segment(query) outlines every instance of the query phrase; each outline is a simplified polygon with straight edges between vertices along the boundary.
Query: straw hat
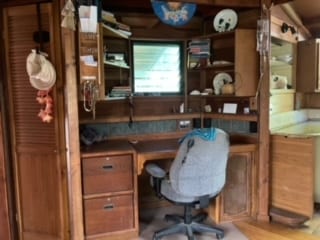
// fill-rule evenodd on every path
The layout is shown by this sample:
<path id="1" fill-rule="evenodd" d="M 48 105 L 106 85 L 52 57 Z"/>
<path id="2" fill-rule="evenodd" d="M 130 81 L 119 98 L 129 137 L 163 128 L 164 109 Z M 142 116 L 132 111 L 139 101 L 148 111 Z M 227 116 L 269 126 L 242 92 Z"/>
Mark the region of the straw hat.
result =
<path id="1" fill-rule="evenodd" d="M 188 3 L 169 1 L 169 2 L 157 0 L 151 0 L 152 6 L 155 13 L 162 22 L 169 25 L 174 26 L 182 26 L 186 24 L 193 16 L 196 10 L 196 4 L 192 3 Z"/>
<path id="2" fill-rule="evenodd" d="M 52 88 L 55 83 L 56 79 L 56 73 L 54 68 L 50 61 L 46 59 L 45 55 L 47 54 L 43 53 L 38 53 L 33 49 L 27 58 L 26 64 L 27 74 L 28 72 L 30 82 L 33 87 L 39 90 L 48 90 Z"/>

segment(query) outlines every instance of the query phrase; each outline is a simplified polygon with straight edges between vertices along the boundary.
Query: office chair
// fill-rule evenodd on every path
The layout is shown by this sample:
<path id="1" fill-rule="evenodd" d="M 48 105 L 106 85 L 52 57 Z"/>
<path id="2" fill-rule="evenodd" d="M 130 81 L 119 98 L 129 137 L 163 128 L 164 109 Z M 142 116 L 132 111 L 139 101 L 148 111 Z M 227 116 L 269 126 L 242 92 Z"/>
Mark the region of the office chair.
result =
<path id="1" fill-rule="evenodd" d="M 222 239 L 224 236 L 224 230 L 217 227 L 206 225 L 202 223 L 207 217 L 207 213 L 200 213 L 194 216 L 191 209 L 200 209 L 208 207 L 210 200 L 216 197 L 222 190 L 225 184 L 226 178 L 226 170 L 229 151 L 229 135 L 222 130 L 217 128 L 193 129 L 181 139 L 179 148 L 175 158 L 170 167 L 169 173 L 167 173 L 161 168 L 155 164 L 151 163 L 146 165 L 146 170 L 151 176 L 150 180 L 151 184 L 159 198 L 163 198 L 175 204 L 184 206 L 184 216 L 172 215 L 166 215 L 164 219 L 174 221 L 176 224 L 160 230 L 154 233 L 153 240 L 158 240 L 165 236 L 179 233 L 186 234 L 189 240 L 195 240 L 194 233 L 199 234 L 205 232 L 210 232 L 216 234 L 217 239 Z"/>

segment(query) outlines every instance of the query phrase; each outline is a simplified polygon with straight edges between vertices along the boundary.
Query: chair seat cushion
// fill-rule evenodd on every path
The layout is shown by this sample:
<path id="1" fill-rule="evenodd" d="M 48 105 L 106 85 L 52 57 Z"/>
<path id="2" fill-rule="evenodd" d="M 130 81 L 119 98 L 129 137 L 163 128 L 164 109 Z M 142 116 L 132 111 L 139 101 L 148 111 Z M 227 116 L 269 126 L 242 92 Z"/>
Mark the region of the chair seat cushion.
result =
<path id="1" fill-rule="evenodd" d="M 190 203 L 198 201 L 200 199 L 197 197 L 187 196 L 180 194 L 174 190 L 173 191 L 172 185 L 171 185 L 169 180 L 167 179 L 166 179 L 162 181 L 161 186 L 161 194 L 167 199 L 173 202 L 178 203 Z"/>
<path id="2" fill-rule="evenodd" d="M 168 200 L 178 204 L 188 203 L 192 204 L 196 203 L 200 201 L 200 196 L 188 196 L 181 194 L 180 194 L 173 189 L 169 179 L 163 179 L 161 183 L 161 195 L 165 197 Z M 209 195 L 209 198 L 213 198 L 219 193 L 217 192 L 212 193 L 214 194 Z"/>

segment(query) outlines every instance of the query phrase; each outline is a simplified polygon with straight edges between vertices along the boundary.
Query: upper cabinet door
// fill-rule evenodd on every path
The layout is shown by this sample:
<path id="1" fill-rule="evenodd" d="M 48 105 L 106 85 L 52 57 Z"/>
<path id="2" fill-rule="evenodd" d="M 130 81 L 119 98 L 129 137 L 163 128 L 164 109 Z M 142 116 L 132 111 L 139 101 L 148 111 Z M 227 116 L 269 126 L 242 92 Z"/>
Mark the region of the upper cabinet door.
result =
<path id="1" fill-rule="evenodd" d="M 319 63 L 319 56 L 320 58 L 319 49 L 319 45 L 320 39 L 312 39 L 304 41 L 298 43 L 298 47 L 297 82 L 297 92 L 320 92 L 320 76 L 319 72 L 320 70 Z"/>
<path id="2" fill-rule="evenodd" d="M 273 37 L 271 39 L 271 53 L 270 70 L 271 72 L 270 89 L 274 90 L 295 89 L 296 83 L 296 55 L 297 49 L 296 43 L 288 42 L 284 40 Z"/>

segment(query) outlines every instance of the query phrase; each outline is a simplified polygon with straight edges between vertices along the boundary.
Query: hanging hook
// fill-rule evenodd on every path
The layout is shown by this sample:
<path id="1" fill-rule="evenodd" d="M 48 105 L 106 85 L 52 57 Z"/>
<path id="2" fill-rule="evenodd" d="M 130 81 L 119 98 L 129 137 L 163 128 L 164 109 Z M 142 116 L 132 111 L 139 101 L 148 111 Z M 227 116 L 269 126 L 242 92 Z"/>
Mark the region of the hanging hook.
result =
<path id="1" fill-rule="evenodd" d="M 40 53 L 41 51 L 45 51 L 43 49 L 43 45 L 44 43 L 48 43 L 50 40 L 50 33 L 47 31 L 42 30 L 42 26 L 41 9 L 41 3 L 37 3 L 37 15 L 38 27 L 38 31 L 35 31 L 33 34 L 33 40 L 40 45 L 36 47 L 37 53 Z"/>

